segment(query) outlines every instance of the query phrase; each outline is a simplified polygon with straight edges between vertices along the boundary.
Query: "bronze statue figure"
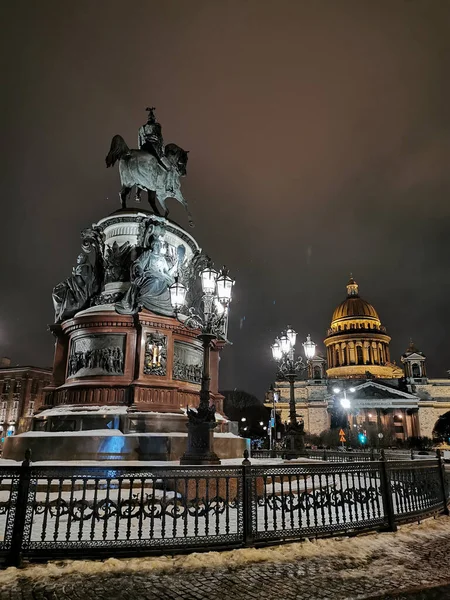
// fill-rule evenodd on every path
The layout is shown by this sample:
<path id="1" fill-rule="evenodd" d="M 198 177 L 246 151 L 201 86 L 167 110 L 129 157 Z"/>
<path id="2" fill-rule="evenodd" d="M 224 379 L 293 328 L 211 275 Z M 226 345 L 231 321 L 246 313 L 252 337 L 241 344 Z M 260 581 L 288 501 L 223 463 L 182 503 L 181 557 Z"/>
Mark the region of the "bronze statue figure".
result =
<path id="1" fill-rule="evenodd" d="M 179 201 L 187 211 L 190 225 L 193 226 L 192 218 L 186 201 L 181 192 L 180 177 L 186 176 L 186 169 L 189 153 L 175 144 L 164 145 L 161 127 L 154 117 L 154 108 L 148 108 L 149 114 L 147 123 L 139 129 L 138 149 L 129 149 L 123 138 L 119 135 L 115 135 L 112 140 L 110 150 L 105 160 L 107 167 L 111 167 L 118 161 L 122 188 L 120 194 L 122 208 L 126 208 L 127 199 L 133 187 L 136 187 L 136 198 L 139 202 L 141 190 L 147 191 L 149 196 L 149 202 L 155 214 L 160 215 L 156 203 L 157 199 L 164 210 L 164 215 L 167 219 L 169 211 L 166 205 L 166 199 L 170 197 Z"/>
<path id="2" fill-rule="evenodd" d="M 92 297 L 100 291 L 103 274 L 103 237 L 98 228 L 93 226 L 81 232 L 82 244 L 82 250 L 77 259 L 77 265 L 73 268 L 71 276 L 54 287 L 52 295 L 55 313 L 55 323 L 59 323 L 74 316 L 77 312 L 89 307 Z"/>
<path id="3" fill-rule="evenodd" d="M 170 298 L 169 286 L 173 283 L 178 265 L 176 262 L 171 268 L 162 252 L 162 241 L 156 237 L 151 243 L 151 247 L 146 249 L 133 264 L 131 268 L 132 280 L 130 287 L 121 301 L 115 305 L 116 311 L 121 314 L 133 314 L 144 308 L 163 315 L 173 316 L 174 312 Z"/>

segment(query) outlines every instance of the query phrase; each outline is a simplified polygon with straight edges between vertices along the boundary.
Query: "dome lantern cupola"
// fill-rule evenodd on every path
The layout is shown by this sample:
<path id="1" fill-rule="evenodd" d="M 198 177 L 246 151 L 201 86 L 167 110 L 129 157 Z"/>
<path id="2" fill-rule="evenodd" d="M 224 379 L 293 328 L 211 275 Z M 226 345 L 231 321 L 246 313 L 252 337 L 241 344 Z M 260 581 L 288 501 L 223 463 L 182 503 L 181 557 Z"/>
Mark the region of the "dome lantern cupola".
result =
<path id="1" fill-rule="evenodd" d="M 359 297 L 359 290 L 358 285 L 355 281 L 352 276 L 351 276 L 349 281 L 347 285 L 347 297 Z"/>

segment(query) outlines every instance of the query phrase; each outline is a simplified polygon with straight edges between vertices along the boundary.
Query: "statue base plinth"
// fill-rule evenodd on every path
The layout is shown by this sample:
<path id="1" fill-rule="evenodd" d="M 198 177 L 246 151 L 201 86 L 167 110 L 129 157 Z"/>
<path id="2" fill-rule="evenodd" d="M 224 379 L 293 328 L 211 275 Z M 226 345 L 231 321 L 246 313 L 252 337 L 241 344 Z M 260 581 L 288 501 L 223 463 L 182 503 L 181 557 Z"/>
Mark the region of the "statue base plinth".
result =
<path id="1" fill-rule="evenodd" d="M 286 455 L 284 455 L 284 458 L 289 459 L 307 455 L 306 454 L 304 443 L 304 430 L 303 426 L 297 424 L 289 426 L 288 430 L 285 437 L 285 442 L 284 447 L 286 451 Z"/>
<path id="2" fill-rule="evenodd" d="M 217 465 L 222 463 L 219 458 L 212 449 L 214 441 L 213 432 L 218 423 L 214 422 L 199 422 L 195 423 L 191 421 L 187 424 L 188 430 L 188 439 L 187 450 L 180 460 L 180 464 L 185 465 Z"/>

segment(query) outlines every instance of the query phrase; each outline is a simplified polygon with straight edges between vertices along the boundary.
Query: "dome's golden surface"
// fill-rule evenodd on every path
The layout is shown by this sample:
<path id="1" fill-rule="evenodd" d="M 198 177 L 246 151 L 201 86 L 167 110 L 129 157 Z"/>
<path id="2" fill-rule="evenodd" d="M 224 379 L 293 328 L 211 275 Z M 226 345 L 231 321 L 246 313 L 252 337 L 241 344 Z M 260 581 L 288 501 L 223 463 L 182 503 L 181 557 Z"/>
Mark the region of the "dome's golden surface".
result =
<path id="1" fill-rule="evenodd" d="M 332 322 L 340 319 L 349 318 L 367 318 L 367 317 L 379 320 L 379 317 L 374 307 L 369 303 L 358 296 L 352 296 L 345 299 L 335 310 L 332 317 Z"/>

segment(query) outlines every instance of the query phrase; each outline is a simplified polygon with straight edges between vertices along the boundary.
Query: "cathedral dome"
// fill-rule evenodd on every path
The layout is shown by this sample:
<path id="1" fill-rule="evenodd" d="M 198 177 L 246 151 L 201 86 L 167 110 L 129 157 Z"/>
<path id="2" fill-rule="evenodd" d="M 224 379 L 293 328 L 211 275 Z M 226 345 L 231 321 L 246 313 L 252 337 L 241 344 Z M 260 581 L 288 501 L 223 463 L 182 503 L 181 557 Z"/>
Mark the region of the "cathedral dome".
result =
<path id="1" fill-rule="evenodd" d="M 332 318 L 332 325 L 337 321 L 348 319 L 367 318 L 379 321 L 379 317 L 375 309 L 371 304 L 360 297 L 358 291 L 358 286 L 352 277 L 347 286 L 347 298 L 334 310 Z"/>
<path id="2" fill-rule="evenodd" d="M 328 377 L 343 377 L 358 378 L 365 377 L 369 371 L 373 376 L 383 378 L 397 378 L 402 376 L 403 371 L 390 363 L 389 347 L 390 339 L 381 323 L 377 312 L 371 304 L 360 297 L 358 285 L 351 276 L 347 286 L 347 298 L 334 310 L 331 323 L 327 337 L 324 341 L 327 348 Z"/>

